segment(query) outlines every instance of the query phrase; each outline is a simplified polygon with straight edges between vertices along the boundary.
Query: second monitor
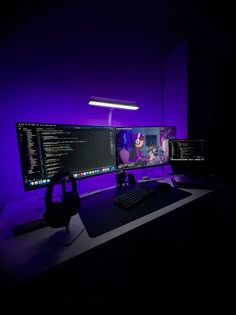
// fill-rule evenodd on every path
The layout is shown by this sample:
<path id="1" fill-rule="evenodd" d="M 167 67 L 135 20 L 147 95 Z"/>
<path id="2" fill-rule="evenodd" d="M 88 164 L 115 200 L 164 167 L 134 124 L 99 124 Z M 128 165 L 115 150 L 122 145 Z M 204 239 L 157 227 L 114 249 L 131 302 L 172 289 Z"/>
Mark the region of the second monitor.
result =
<path id="1" fill-rule="evenodd" d="M 169 162 L 168 140 L 176 138 L 176 126 L 146 126 L 144 127 L 116 127 L 116 154 L 117 166 L 119 169 L 126 168 L 136 168 L 152 166 L 156 166 L 166 164 Z"/>

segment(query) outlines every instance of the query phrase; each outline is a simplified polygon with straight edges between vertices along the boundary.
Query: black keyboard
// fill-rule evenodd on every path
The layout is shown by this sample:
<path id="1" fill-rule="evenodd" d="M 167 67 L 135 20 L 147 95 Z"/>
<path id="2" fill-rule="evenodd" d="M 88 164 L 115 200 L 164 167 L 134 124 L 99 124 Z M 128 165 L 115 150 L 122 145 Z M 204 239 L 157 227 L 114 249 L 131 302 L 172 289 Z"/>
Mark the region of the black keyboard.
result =
<path id="1" fill-rule="evenodd" d="M 142 201 L 150 195 L 155 191 L 154 189 L 147 186 L 143 184 L 144 185 L 140 184 L 142 185 L 139 185 L 126 191 L 118 196 L 117 195 L 114 199 L 114 203 L 119 206 L 126 209 L 130 209 L 131 208 Z"/>

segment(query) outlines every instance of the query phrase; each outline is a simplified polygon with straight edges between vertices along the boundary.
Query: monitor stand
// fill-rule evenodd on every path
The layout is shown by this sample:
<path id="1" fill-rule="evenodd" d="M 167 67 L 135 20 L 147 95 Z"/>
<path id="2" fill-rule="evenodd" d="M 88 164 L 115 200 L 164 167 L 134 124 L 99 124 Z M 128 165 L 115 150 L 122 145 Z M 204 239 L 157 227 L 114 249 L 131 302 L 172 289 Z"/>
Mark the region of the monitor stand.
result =
<path id="1" fill-rule="evenodd" d="M 70 223 L 66 226 L 65 225 L 65 229 L 57 231 L 53 236 L 52 239 L 55 242 L 60 245 L 67 246 L 71 245 L 84 230 L 84 227 L 81 225 Z"/>
<path id="2" fill-rule="evenodd" d="M 163 166 L 159 165 L 157 170 L 152 167 L 147 167 L 142 169 L 142 171 L 140 175 L 142 176 L 141 178 L 137 180 L 139 183 L 152 182 L 156 182 L 160 180 L 163 180 L 165 176 L 161 176 L 166 174 L 163 173 L 162 167 Z"/>

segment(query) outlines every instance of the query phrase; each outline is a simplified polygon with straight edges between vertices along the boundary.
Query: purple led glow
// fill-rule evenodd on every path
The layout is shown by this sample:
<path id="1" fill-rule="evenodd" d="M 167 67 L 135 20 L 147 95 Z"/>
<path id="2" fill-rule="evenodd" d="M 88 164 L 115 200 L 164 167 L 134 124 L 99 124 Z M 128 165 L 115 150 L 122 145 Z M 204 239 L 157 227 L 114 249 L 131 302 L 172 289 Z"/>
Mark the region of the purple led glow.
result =
<path id="1" fill-rule="evenodd" d="M 15 39 L 6 43 L 3 52 L 0 79 L 2 87 L 1 97 L 0 134 L 1 151 L 0 160 L 1 179 L 0 186 L 0 207 L 5 207 L 8 203 L 29 198 L 40 198 L 44 196 L 45 188 L 25 193 L 23 189 L 23 184 L 15 125 L 16 121 L 71 124 L 107 125 L 108 109 L 88 105 L 88 100 L 91 95 L 103 95 L 109 98 L 135 100 L 140 106 L 140 110 L 132 111 L 114 110 L 112 126 L 158 126 L 163 125 L 163 112 L 162 93 L 164 88 L 165 96 L 164 109 L 165 125 L 177 125 L 177 135 L 182 137 L 186 136 L 187 116 L 187 109 L 186 104 L 187 92 L 186 51 L 182 48 L 176 51 L 166 60 L 165 75 L 165 82 L 162 81 L 160 59 L 160 54 L 157 50 L 153 51 L 145 42 L 140 43 L 139 35 L 131 46 L 126 48 L 118 43 L 116 37 L 113 43 L 109 42 L 109 51 L 104 50 L 94 52 L 81 35 L 76 46 L 77 35 L 67 30 L 68 37 L 52 40 L 54 32 L 58 32 L 58 26 L 63 34 L 65 25 L 60 29 L 60 21 L 51 17 L 43 23 L 32 21 L 18 32 Z M 115 185 L 114 173 L 78 181 L 78 189 L 82 193 Z M 163 172 L 161 167 L 154 171 L 158 174 Z M 142 170 L 138 170 L 137 175 L 141 177 Z M 144 169 L 144 175 L 150 170 Z M 153 173 L 153 167 L 149 172 Z"/>

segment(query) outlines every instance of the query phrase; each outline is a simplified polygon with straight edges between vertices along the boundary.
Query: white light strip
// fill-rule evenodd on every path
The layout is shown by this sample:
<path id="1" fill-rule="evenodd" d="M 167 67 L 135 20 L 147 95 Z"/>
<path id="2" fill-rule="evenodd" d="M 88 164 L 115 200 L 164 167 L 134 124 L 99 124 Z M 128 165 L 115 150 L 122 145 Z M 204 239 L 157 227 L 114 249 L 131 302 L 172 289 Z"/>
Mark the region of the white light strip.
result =
<path id="1" fill-rule="evenodd" d="M 131 105 L 119 104 L 110 102 L 90 100 L 88 104 L 90 105 L 106 107 L 118 108 L 130 110 L 136 110 L 140 108 L 136 105 Z"/>

